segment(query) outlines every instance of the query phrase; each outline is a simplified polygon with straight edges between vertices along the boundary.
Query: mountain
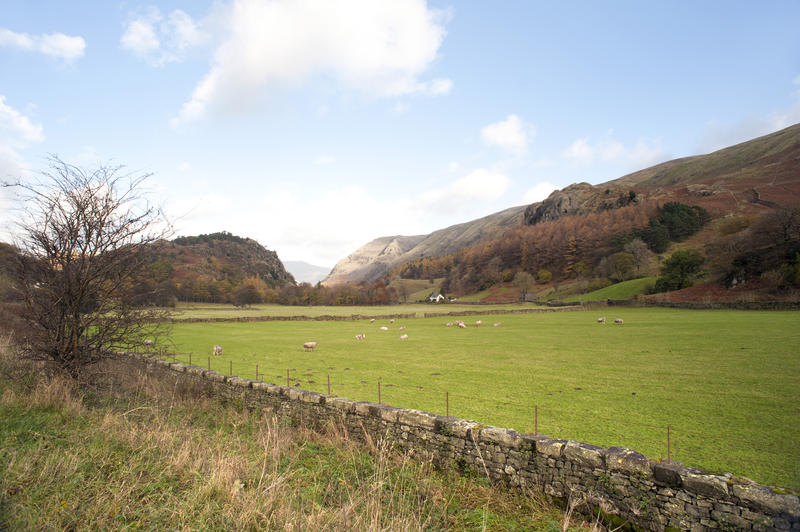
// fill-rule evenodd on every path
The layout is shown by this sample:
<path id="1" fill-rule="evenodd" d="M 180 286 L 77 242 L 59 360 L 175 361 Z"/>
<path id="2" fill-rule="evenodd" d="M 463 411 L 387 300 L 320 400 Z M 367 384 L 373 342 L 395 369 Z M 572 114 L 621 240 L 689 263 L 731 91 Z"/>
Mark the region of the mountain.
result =
<path id="1" fill-rule="evenodd" d="M 253 239 L 240 237 L 226 232 L 205 235 L 180 237 L 170 241 L 162 241 L 155 245 L 153 251 L 153 262 L 150 268 L 151 281 L 162 287 L 162 291 L 181 301 L 232 302 L 237 291 L 245 285 L 253 285 L 260 293 L 274 292 L 285 286 L 297 284 L 292 275 L 287 271 L 275 252 L 267 249 Z"/>
<path id="2" fill-rule="evenodd" d="M 556 221 L 564 217 L 606 213 L 622 209 L 629 213 L 639 205 L 643 213 L 647 205 L 680 202 L 705 208 L 715 218 L 734 215 L 759 216 L 778 206 L 800 207 L 800 123 L 780 131 L 707 154 L 677 159 L 656 165 L 598 185 L 576 183 L 554 192 L 544 201 L 521 207 L 514 207 L 480 219 L 446 228 L 427 235 L 382 237 L 363 246 L 338 263 L 322 284 L 331 285 L 346 282 L 370 281 L 378 278 L 394 267 L 422 257 L 438 257 L 453 253 L 459 249 L 498 238 L 510 228 Z"/>
<path id="3" fill-rule="evenodd" d="M 331 269 L 330 267 L 319 266 L 300 261 L 284 261 L 283 263 L 285 267 L 293 276 L 298 282 L 305 282 L 313 285 L 321 281 L 330 273 Z"/>
<path id="4" fill-rule="evenodd" d="M 350 282 L 370 281 L 379 278 L 394 266 L 423 257 L 436 256 L 451 253 L 461 248 L 500 236 L 506 229 L 522 224 L 525 206 L 510 208 L 476 220 L 451 226 L 434 232 L 428 235 L 381 237 L 368 243 L 337 263 L 323 283 L 327 286 Z"/>

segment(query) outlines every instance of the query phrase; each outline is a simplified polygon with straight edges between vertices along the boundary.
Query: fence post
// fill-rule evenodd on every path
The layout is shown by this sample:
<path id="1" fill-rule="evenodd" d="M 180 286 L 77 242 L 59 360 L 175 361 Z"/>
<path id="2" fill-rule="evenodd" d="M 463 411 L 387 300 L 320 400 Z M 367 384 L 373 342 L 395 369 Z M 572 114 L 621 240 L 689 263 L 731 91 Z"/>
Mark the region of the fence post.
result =
<path id="1" fill-rule="evenodd" d="M 671 451 L 670 432 L 670 425 L 667 425 L 667 463 L 671 463 Z"/>
<path id="2" fill-rule="evenodd" d="M 259 374 L 258 368 L 258 364 L 255 365 L 256 373 L 256 380 L 258 380 L 258 372 Z"/>
<path id="3" fill-rule="evenodd" d="M 289 371 L 290 371 L 287 367 L 286 373 L 287 387 L 290 386 L 290 382 Z"/>
<path id="4" fill-rule="evenodd" d="M 229 375 L 233 376 L 232 369 L 232 360 L 230 360 L 229 363 Z"/>
<path id="5" fill-rule="evenodd" d="M 208 370 L 211 370 L 210 357 L 208 357 Z"/>
<path id="6" fill-rule="evenodd" d="M 189 355 L 189 365 L 192 365 L 192 352 L 190 352 Z"/>
<path id="7" fill-rule="evenodd" d="M 378 402 L 380 405 L 381 401 L 381 382 L 379 378 L 378 383 Z"/>
<path id="8" fill-rule="evenodd" d="M 535 436 L 538 435 L 538 405 L 535 405 L 535 427 L 534 434 Z"/>
<path id="9" fill-rule="evenodd" d="M 446 416 L 449 417 L 449 392 L 446 391 Z"/>
<path id="10" fill-rule="evenodd" d="M 327 374 L 327 383 L 328 395 L 331 395 L 330 382 L 330 376 L 331 375 Z"/>

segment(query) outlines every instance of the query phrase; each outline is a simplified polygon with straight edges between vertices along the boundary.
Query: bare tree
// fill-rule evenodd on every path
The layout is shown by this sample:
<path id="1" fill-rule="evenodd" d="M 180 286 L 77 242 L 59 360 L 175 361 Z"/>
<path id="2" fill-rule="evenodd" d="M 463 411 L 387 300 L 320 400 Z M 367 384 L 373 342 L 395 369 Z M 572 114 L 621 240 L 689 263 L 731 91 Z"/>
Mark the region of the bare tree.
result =
<path id="1" fill-rule="evenodd" d="M 535 283 L 532 275 L 527 272 L 521 271 L 516 274 L 513 279 L 513 284 L 520 292 L 520 298 L 523 302 L 527 300 L 527 295 L 531 286 Z"/>
<path id="2" fill-rule="evenodd" d="M 143 280 L 156 243 L 167 236 L 170 229 L 160 210 L 150 205 L 142 195 L 143 184 L 150 174 L 126 174 L 121 167 L 100 167 L 89 171 L 67 163 L 54 156 L 49 159 L 50 167 L 35 182 L 8 184 L 19 188 L 25 201 L 17 245 L 21 253 L 15 280 L 23 301 L 21 316 L 28 327 L 20 343 L 23 356 L 53 362 L 58 368 L 76 376 L 87 366 L 116 350 L 124 350 L 154 342 L 165 312 L 155 307 L 144 307 L 134 304 L 132 294 L 138 280 Z"/>

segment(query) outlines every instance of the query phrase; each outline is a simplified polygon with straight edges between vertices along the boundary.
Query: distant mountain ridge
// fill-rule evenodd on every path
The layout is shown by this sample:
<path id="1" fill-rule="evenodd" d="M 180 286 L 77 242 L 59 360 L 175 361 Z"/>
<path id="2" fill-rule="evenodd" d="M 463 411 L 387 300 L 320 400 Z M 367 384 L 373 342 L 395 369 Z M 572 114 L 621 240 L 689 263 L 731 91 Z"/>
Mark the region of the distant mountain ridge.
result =
<path id="1" fill-rule="evenodd" d="M 555 191 L 544 201 L 509 209 L 475 220 L 436 231 L 428 235 L 382 237 L 369 242 L 338 263 L 323 283 L 327 285 L 375 280 L 396 266 L 415 259 L 447 255 L 462 248 L 499 237 L 506 229 L 520 225 L 532 225 L 569 216 L 580 216 L 611 210 L 646 201 L 661 203 L 671 201 L 702 205 L 717 217 L 732 213 L 743 214 L 757 214 L 762 207 L 800 206 L 800 123 L 776 132 L 707 154 L 681 158 L 659 164 L 601 184 L 577 183 Z"/>
<path id="2" fill-rule="evenodd" d="M 521 224 L 526 206 L 518 206 L 501 211 L 479 219 L 438 230 L 428 235 L 381 237 L 366 244 L 338 262 L 327 278 L 323 281 L 323 285 L 333 285 L 348 282 L 370 281 L 378 278 L 395 266 L 411 260 L 429 256 L 436 256 L 453 252 L 463 247 L 500 236 L 506 229 Z"/>
<path id="3" fill-rule="evenodd" d="M 317 266 L 303 261 L 286 261 L 282 261 L 287 271 L 291 273 L 297 282 L 305 282 L 311 284 L 315 284 L 321 281 L 330 273 L 331 269 L 330 267 Z"/>

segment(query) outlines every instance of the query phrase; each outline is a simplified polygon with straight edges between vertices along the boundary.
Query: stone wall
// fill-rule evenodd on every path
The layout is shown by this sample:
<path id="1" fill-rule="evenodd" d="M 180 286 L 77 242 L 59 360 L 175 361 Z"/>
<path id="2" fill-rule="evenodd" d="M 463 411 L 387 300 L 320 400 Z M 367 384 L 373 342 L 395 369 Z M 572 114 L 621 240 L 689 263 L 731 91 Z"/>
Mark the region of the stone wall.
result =
<path id="1" fill-rule="evenodd" d="M 597 508 L 636 527 L 651 530 L 800 530 L 800 500 L 798 496 L 728 475 L 716 475 L 679 465 L 651 461 L 641 454 L 623 447 L 603 448 L 583 443 L 526 434 L 451 417 L 331 396 L 224 375 L 198 367 L 131 354 L 119 356 L 134 362 L 147 372 L 168 372 L 179 379 L 204 387 L 210 395 L 243 408 L 271 411 L 297 425 L 319 428 L 329 423 L 339 423 L 354 439 L 387 440 L 398 450 L 421 460 L 428 460 L 442 467 L 452 467 L 482 475 L 516 488 L 530 488 L 563 500 L 582 501 L 584 513 Z"/>

